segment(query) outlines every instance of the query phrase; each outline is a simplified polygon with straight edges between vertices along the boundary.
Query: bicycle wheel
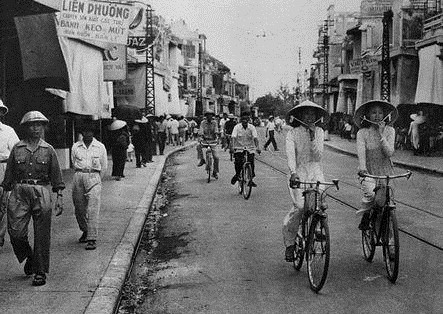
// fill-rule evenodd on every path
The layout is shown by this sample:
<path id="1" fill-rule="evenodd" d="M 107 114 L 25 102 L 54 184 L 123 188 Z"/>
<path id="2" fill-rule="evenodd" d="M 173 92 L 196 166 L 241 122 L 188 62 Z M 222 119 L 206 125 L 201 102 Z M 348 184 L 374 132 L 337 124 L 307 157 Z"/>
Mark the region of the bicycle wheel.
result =
<path id="1" fill-rule="evenodd" d="M 307 270 L 311 289 L 315 292 L 319 292 L 322 288 L 326 280 L 329 265 L 330 253 L 330 239 L 327 218 L 319 217 L 314 217 L 311 224 L 308 237 L 306 253 L 307 255 Z"/>
<path id="2" fill-rule="evenodd" d="M 206 158 L 206 164 L 207 162 L 206 168 L 208 177 L 207 178 L 207 182 L 209 183 L 211 179 L 212 162 L 212 153 L 207 151 Z"/>
<path id="3" fill-rule="evenodd" d="M 397 279 L 399 270 L 399 252 L 400 248 L 399 239 L 399 235 L 397 221 L 395 211 L 386 209 L 387 210 L 384 223 L 383 238 L 383 253 L 388 279 L 393 283 L 395 283 Z"/>
<path id="4" fill-rule="evenodd" d="M 376 244 L 375 221 L 371 219 L 368 230 L 362 230 L 362 247 L 365 260 L 369 262 L 372 262 L 375 253 L 376 245 Z"/>
<path id="5" fill-rule="evenodd" d="M 249 199 L 250 195 L 251 195 L 252 187 L 250 184 L 252 180 L 252 172 L 251 165 L 248 163 L 244 166 L 243 171 L 244 175 L 243 180 L 243 185 L 244 183 L 243 190 L 243 196 L 245 199 Z"/>
<path id="6" fill-rule="evenodd" d="M 243 184 L 244 180 L 244 173 L 243 168 L 240 172 L 240 174 L 237 181 L 237 185 L 239 194 L 242 194 L 243 193 L 244 183 Z"/>
<path id="7" fill-rule="evenodd" d="M 307 232 L 305 231 L 307 223 L 302 219 L 300 222 L 302 234 L 303 235 L 297 234 L 295 241 L 294 248 L 294 258 L 293 265 L 296 270 L 300 270 L 303 263 L 305 252 L 305 245 L 304 238 Z"/>

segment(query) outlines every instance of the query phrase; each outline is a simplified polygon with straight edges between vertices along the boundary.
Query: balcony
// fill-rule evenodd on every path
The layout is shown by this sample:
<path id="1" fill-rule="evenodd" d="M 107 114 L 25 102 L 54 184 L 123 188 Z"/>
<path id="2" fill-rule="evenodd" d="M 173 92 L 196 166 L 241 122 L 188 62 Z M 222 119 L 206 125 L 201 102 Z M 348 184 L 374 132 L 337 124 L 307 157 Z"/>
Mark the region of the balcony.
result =
<path id="1" fill-rule="evenodd" d="M 423 36 L 422 40 L 416 42 L 416 49 L 424 46 L 431 45 L 436 43 L 439 44 L 443 44 L 443 12 L 433 16 L 429 18 L 424 21 L 423 30 Z"/>

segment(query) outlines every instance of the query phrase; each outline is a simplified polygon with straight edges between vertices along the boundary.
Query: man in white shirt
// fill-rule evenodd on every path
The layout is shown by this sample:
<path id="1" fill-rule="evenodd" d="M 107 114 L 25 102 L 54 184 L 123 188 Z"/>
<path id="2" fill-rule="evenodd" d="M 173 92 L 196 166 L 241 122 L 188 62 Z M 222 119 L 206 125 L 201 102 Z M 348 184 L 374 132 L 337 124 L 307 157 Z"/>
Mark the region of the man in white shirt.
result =
<path id="1" fill-rule="evenodd" d="M 234 154 L 235 162 L 235 174 L 231 180 L 231 184 L 235 184 L 238 180 L 242 168 L 243 162 L 243 150 L 246 148 L 248 151 L 248 158 L 251 163 L 252 173 L 252 178 L 256 177 L 255 176 L 255 172 L 254 153 L 255 151 L 260 154 L 259 144 L 257 131 L 255 127 L 249 122 L 250 118 L 249 113 L 245 112 L 241 115 L 240 123 L 235 126 L 232 132 L 231 137 L 231 141 L 230 152 Z M 251 180 L 250 185 L 253 187 L 258 186 Z"/>
<path id="2" fill-rule="evenodd" d="M 3 181 L 6 168 L 7 161 L 9 157 L 11 151 L 14 145 L 19 142 L 19 139 L 13 128 L 10 127 L 2 123 L 1 120 L 7 113 L 9 111 L 0 98 L 0 182 Z M 4 238 L 6 233 L 7 227 L 7 223 L 6 206 L 7 202 L 10 192 L 4 192 L 0 186 L 0 247 L 4 245 Z"/>
<path id="3" fill-rule="evenodd" d="M 101 197 L 102 179 L 107 169 L 108 162 L 106 149 L 104 145 L 94 138 L 93 121 L 85 122 L 81 125 L 81 132 L 83 135 L 83 139 L 73 144 L 71 158 L 75 172 L 73 180 L 73 187 L 72 194 L 76 218 L 80 229 L 83 233 L 79 240 L 80 243 L 87 243 L 85 249 L 93 251 L 96 247 L 96 243 L 98 232 L 99 213 L 101 204 Z"/>
<path id="4" fill-rule="evenodd" d="M 267 148 L 272 142 L 273 148 L 274 146 L 274 151 L 278 151 L 277 145 L 275 139 L 275 134 L 276 126 L 274 122 L 274 118 L 271 114 L 271 116 L 269 116 L 269 120 L 267 124 L 266 131 L 266 137 L 270 136 L 269 137 L 268 141 L 266 142 L 264 146 L 264 150 L 267 150 Z"/>

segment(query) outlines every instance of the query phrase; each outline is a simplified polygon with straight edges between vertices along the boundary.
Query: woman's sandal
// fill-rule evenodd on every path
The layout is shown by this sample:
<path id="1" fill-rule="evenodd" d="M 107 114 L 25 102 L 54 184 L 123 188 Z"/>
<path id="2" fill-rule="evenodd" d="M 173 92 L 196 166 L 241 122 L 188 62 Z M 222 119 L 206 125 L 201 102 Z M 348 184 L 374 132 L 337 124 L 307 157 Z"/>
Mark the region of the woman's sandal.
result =
<path id="1" fill-rule="evenodd" d="M 41 286 L 46 284 L 46 275 L 44 274 L 36 274 L 34 277 L 32 284 L 34 286 Z"/>

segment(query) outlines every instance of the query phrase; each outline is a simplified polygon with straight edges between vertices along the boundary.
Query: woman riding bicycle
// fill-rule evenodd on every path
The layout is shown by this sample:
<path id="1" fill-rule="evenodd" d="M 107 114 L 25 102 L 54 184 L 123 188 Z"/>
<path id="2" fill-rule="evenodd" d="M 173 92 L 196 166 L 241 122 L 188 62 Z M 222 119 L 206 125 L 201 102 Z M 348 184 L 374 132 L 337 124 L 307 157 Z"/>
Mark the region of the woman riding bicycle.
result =
<path id="1" fill-rule="evenodd" d="M 328 116 L 328 113 L 320 106 L 310 101 L 305 101 L 290 110 L 287 115 L 289 124 L 294 128 L 287 132 L 286 143 L 286 152 L 290 174 L 289 185 L 293 189 L 296 181 L 324 181 L 322 165 L 322 160 L 324 145 L 324 132 L 322 128 L 315 125 Z M 293 253 L 295 240 L 299 227 L 299 223 L 303 213 L 304 203 L 303 190 L 299 188 L 289 190 L 293 195 L 294 203 L 284 219 L 282 231 L 284 243 L 286 247 L 285 256 L 285 260 L 289 262 L 293 262 L 294 257 Z"/>
<path id="2" fill-rule="evenodd" d="M 235 174 L 232 178 L 230 183 L 234 185 L 238 180 L 242 167 L 244 161 L 243 158 L 243 150 L 244 148 L 248 149 L 248 160 L 251 162 L 252 176 L 253 179 L 255 175 L 254 150 L 260 153 L 258 137 L 257 131 L 255 127 L 250 123 L 250 116 L 248 112 L 243 112 L 241 115 L 241 123 L 237 124 L 234 128 L 232 132 L 231 137 L 230 152 L 234 154 L 235 162 Z M 251 180 L 249 184 L 253 187 L 256 187 L 256 184 Z"/>
<path id="3" fill-rule="evenodd" d="M 218 142 L 219 131 L 217 122 L 213 118 L 215 114 L 213 110 L 207 110 L 205 113 L 205 118 L 200 124 L 200 128 L 198 134 L 200 138 L 199 144 L 197 146 L 197 152 L 198 156 L 197 156 L 200 161 L 198 167 L 202 166 L 206 163 L 203 155 L 202 146 L 205 144 L 210 144 Z M 219 157 L 214 147 L 212 153 L 214 162 L 213 169 L 213 177 L 217 179 L 219 171 Z"/>
<path id="4" fill-rule="evenodd" d="M 393 166 L 390 157 L 394 154 L 395 136 L 395 129 L 388 124 L 394 123 L 398 116 L 398 111 L 394 106 L 387 102 L 379 100 L 371 100 L 360 106 L 356 111 L 354 118 L 355 123 L 360 129 L 357 133 L 357 151 L 359 163 L 359 173 L 368 173 L 372 175 L 389 175 L 393 174 Z M 360 181 L 363 194 L 362 201 L 361 210 L 357 211 L 357 215 L 363 213 L 362 219 L 359 225 L 359 230 L 366 230 L 369 226 L 369 219 L 370 215 L 369 210 L 373 207 L 375 193 L 374 190 L 377 184 L 383 184 L 383 182 L 377 183 L 373 178 L 364 178 Z"/>

